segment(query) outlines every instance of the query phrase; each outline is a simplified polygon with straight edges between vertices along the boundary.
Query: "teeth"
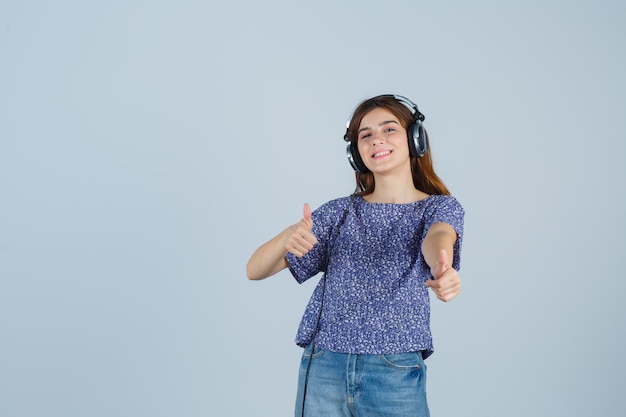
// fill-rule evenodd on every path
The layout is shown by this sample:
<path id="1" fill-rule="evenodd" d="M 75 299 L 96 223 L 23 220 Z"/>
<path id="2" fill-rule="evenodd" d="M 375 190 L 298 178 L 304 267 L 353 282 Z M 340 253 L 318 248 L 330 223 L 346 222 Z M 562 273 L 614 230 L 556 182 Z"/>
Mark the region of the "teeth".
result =
<path id="1" fill-rule="evenodd" d="M 392 152 L 388 151 L 380 151 L 382 152 L 378 152 L 373 155 L 374 158 L 390 154 Z"/>

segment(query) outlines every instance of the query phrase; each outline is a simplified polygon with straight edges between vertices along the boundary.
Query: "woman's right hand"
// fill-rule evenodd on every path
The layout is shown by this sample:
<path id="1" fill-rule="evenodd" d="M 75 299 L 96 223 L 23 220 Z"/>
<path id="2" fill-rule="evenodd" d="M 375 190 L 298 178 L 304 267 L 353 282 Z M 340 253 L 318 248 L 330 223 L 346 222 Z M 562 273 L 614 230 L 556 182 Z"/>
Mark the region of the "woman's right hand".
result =
<path id="1" fill-rule="evenodd" d="M 301 257 L 307 254 L 318 242 L 316 236 L 312 233 L 313 223 L 311 213 L 311 209 L 308 203 L 305 203 L 303 210 L 303 217 L 301 221 L 292 226 L 286 244 L 286 250 L 298 257 Z"/>
<path id="2" fill-rule="evenodd" d="M 298 257 L 302 257 L 312 249 L 318 241 L 312 231 L 313 225 L 311 214 L 311 210 L 308 204 L 304 204 L 304 214 L 302 220 L 296 224 L 288 227 L 264 244 L 259 247 L 253 254 L 247 264 L 246 269 L 248 278 L 252 280 L 260 280 L 273 275 L 287 267 L 288 263 L 285 257 L 286 253 L 290 252 Z"/>

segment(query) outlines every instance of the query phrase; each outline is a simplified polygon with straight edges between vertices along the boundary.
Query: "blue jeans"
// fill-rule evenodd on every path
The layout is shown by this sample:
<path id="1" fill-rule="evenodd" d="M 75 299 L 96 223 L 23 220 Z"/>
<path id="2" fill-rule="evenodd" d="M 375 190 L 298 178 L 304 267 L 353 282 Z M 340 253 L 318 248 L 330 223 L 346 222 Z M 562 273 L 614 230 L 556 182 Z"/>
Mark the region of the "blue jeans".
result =
<path id="1" fill-rule="evenodd" d="M 420 352 L 415 352 L 385 355 L 335 353 L 315 348 L 312 358 L 305 395 L 304 390 L 308 362 L 311 358 L 311 344 L 304 349 L 300 367 L 295 412 L 295 417 L 302 417 L 302 402 L 305 397 L 304 417 L 430 417 L 426 396 L 426 368 Z"/>

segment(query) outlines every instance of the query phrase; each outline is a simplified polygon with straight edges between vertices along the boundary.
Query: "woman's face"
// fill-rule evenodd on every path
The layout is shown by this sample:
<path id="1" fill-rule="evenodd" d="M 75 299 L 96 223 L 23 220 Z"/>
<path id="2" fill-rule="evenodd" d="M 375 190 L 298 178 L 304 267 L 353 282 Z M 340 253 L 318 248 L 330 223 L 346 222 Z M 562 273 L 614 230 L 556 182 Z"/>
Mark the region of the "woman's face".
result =
<path id="1" fill-rule="evenodd" d="M 410 157 L 406 129 L 402 127 L 398 118 L 385 108 L 376 108 L 365 115 L 361 121 L 357 133 L 357 147 L 364 164 L 375 174 L 389 173 L 401 169 L 410 169 Z"/>

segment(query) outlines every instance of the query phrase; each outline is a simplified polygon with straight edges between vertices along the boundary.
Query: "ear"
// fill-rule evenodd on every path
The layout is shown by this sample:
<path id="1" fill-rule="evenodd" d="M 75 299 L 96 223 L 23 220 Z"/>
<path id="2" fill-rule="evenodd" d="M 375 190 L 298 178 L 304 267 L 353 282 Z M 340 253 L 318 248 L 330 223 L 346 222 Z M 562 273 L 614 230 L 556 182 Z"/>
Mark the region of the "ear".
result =
<path id="1" fill-rule="evenodd" d="M 347 152 L 347 157 L 353 169 L 358 173 L 364 174 L 370 172 L 364 163 L 359 152 L 356 142 L 352 142 L 347 145 L 346 154 Z"/>
<path id="2" fill-rule="evenodd" d="M 419 158 L 423 157 L 427 153 L 428 149 L 428 143 L 427 134 L 420 120 L 416 120 L 407 130 L 408 141 L 411 154 Z"/>

